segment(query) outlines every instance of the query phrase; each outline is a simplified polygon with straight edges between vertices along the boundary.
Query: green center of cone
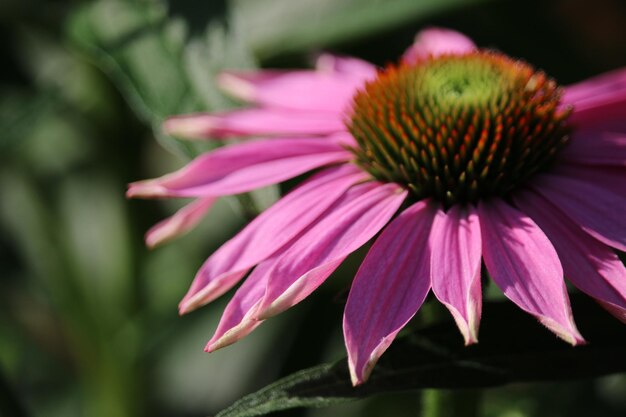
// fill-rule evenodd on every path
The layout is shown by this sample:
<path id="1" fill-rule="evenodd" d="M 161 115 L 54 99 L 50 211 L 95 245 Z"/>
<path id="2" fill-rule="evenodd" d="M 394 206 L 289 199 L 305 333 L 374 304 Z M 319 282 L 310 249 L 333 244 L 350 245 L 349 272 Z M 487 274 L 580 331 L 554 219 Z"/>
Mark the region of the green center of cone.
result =
<path id="1" fill-rule="evenodd" d="M 378 180 L 402 184 L 411 190 L 416 199 L 432 197 L 447 205 L 470 203 L 494 196 L 504 197 L 536 173 L 549 167 L 558 151 L 567 141 L 569 111 L 560 108 L 560 90 L 554 81 L 526 64 L 492 52 L 476 52 L 465 55 L 430 58 L 411 66 L 389 67 L 354 96 L 353 114 L 346 124 L 359 146 L 353 150 L 358 164 Z"/>

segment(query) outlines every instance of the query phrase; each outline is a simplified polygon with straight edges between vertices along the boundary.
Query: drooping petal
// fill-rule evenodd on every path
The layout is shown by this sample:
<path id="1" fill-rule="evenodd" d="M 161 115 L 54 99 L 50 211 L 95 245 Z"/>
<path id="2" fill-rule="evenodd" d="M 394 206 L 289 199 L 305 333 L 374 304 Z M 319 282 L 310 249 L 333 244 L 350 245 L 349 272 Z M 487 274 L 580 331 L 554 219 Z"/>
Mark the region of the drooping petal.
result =
<path id="1" fill-rule="evenodd" d="M 432 254 L 431 259 L 431 279 L 434 294 L 451 312 L 465 340 L 466 345 L 476 343 L 481 314 L 482 299 L 480 274 L 481 260 L 481 233 L 477 215 L 472 205 L 465 208 L 454 206 L 446 212 L 439 210 L 434 221 L 430 241 Z"/>
<path id="2" fill-rule="evenodd" d="M 320 285 L 340 264 L 346 257 L 370 240 L 391 218 L 406 197 L 406 192 L 394 184 L 382 184 L 374 182 L 354 186 L 345 196 L 326 212 L 320 220 L 286 250 L 269 272 L 270 276 L 264 300 L 258 310 L 258 317 L 262 319 L 275 315 L 291 307 L 305 298 Z"/>
<path id="3" fill-rule="evenodd" d="M 440 28 L 430 28 L 420 31 L 416 36 L 414 42 L 407 50 L 403 56 L 402 60 L 409 64 L 413 64 L 419 60 L 432 56 L 436 56 L 446 54 L 461 54 L 473 51 L 477 48 L 474 43 L 466 36 L 456 31 Z"/>
<path id="4" fill-rule="evenodd" d="M 301 138 L 254 141 L 223 147 L 200 156 L 178 171 L 156 179 L 131 183 L 126 196 L 147 198 L 164 197 L 186 197 L 231 195 L 245 192 L 283 181 L 322 166 L 351 159 L 352 154 L 335 141 L 318 138 Z"/>
<path id="5" fill-rule="evenodd" d="M 315 71 L 270 71 L 242 72 L 226 72 L 221 74 L 218 79 L 219 85 L 235 97 L 264 106 L 293 110 L 320 112 L 329 112 L 335 115 L 340 114 L 347 108 L 356 89 L 363 84 L 361 79 L 334 73 Z"/>
<path id="6" fill-rule="evenodd" d="M 575 326 L 563 276 L 563 271 L 556 251 L 541 229 L 526 215 L 510 206 L 502 200 L 495 199 L 486 203 L 479 203 L 478 210 L 482 234 L 483 250 L 483 258 L 488 271 L 495 282 L 509 299 L 525 311 L 537 317 L 539 321 L 564 340 L 574 345 L 585 342 Z"/>
<path id="7" fill-rule="evenodd" d="M 362 82 L 364 82 L 375 78 L 377 71 L 376 66 L 366 61 L 351 57 L 340 56 L 332 54 L 321 54 L 318 58 L 316 64 L 316 69 L 322 73 L 341 74 L 353 77 Z"/>
<path id="8" fill-rule="evenodd" d="M 354 184 L 365 179 L 366 175 L 351 164 L 341 167 L 328 169 L 319 173 L 287 195 L 257 217 L 238 234 L 219 248 L 203 265 L 198 272 L 188 292 L 180 304 L 179 310 L 182 315 L 217 298 L 229 289 L 255 265 L 269 257 L 293 239 L 334 203 Z"/>
<path id="9" fill-rule="evenodd" d="M 217 328 L 214 334 L 205 347 L 205 351 L 211 352 L 234 343 L 247 335 L 263 322 L 254 317 L 257 308 L 265 292 L 267 281 L 267 276 L 266 271 L 273 264 L 274 260 L 272 259 L 259 264 L 237 291 L 233 297 L 229 302 L 223 313 Z"/>
<path id="10" fill-rule="evenodd" d="M 217 198 L 213 197 L 202 197 L 183 207 L 170 217 L 158 223 L 148 230 L 145 236 L 145 242 L 148 247 L 153 248 L 165 242 L 189 231 L 196 226 L 213 205 Z"/>
<path id="11" fill-rule="evenodd" d="M 626 196 L 623 179 L 606 174 L 604 181 L 587 182 L 584 177 L 569 177 L 554 175 L 543 174 L 536 177 L 532 183 L 532 188 L 539 192 L 588 233 L 605 244 L 621 250 L 626 250 L 626 216 L 624 216 L 624 207 L 626 207 Z M 588 170 L 590 176 L 594 170 Z M 603 176 L 595 171 L 595 175 Z"/>
<path id="12" fill-rule="evenodd" d="M 430 261 L 431 255 L 428 242 L 430 230 L 436 210 L 435 206 L 425 201 L 420 201 L 405 210 L 388 225 L 372 246 L 354 280 L 346 305 L 343 323 L 344 336 L 347 348 L 351 378 L 354 385 L 362 383 L 367 379 L 379 358 L 390 345 L 398 333 L 415 314 L 422 304 L 431 286 L 430 277 Z"/>
<path id="13" fill-rule="evenodd" d="M 566 277 L 580 290 L 593 297 L 619 319 L 626 322 L 626 269 L 615 253 L 608 247 L 591 237 L 578 226 L 561 213 L 559 209 L 534 192 L 525 191 L 517 193 L 514 197 L 515 204 L 533 219 L 546 234 L 554 246 L 560 258 Z"/>
<path id="14" fill-rule="evenodd" d="M 200 113 L 173 117 L 165 121 L 163 128 L 167 134 L 192 139 L 216 138 L 217 139 L 240 136 L 311 136 L 324 135 L 345 130 L 341 114 L 325 111 L 299 111 L 270 108 L 253 108 L 222 113 Z"/>
<path id="15" fill-rule="evenodd" d="M 571 122 L 578 127 L 586 127 L 603 125 L 609 122 L 617 122 L 622 128 L 626 128 L 626 70 L 620 69 L 581 82 L 567 87 L 563 99 L 563 104 L 574 106 L 574 111 L 571 117 Z"/>
<path id="16" fill-rule="evenodd" d="M 571 162 L 584 164 L 599 165 L 609 165 L 626 167 L 626 132 L 622 133 L 608 131 L 594 130 L 588 130 L 576 131 L 573 131 L 570 143 L 559 153 L 559 157 Z"/>

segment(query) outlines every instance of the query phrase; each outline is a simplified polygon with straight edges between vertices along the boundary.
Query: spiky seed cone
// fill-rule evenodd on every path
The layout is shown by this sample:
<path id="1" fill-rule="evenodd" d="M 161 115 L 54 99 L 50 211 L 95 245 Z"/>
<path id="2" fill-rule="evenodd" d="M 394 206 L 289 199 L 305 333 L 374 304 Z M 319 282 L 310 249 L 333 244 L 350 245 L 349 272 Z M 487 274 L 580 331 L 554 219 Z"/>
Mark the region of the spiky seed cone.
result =
<path id="1" fill-rule="evenodd" d="M 547 168 L 568 139 L 567 119 L 571 111 L 560 109 L 561 91 L 553 80 L 525 63 L 491 51 L 479 51 L 463 55 L 452 55 L 429 58 L 412 65 L 389 66 L 355 95 L 351 116 L 346 124 L 359 146 L 353 149 L 358 164 L 377 179 L 403 184 L 412 191 L 414 198 L 433 197 L 446 205 L 470 203 L 493 196 L 504 197 L 534 174 Z"/>

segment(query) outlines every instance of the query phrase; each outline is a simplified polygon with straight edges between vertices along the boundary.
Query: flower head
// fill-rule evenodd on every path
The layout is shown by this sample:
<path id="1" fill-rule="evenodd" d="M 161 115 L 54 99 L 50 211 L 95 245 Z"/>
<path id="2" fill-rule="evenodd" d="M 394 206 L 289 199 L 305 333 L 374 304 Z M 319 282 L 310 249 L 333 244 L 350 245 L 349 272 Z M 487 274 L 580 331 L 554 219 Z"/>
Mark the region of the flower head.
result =
<path id="1" fill-rule="evenodd" d="M 169 133 L 190 137 L 259 136 L 263 138 L 225 147 L 201 156 L 177 172 L 156 179 L 130 184 L 129 197 L 194 197 L 198 199 L 148 232 L 147 241 L 151 246 L 189 229 L 204 215 L 217 197 L 246 192 L 316 170 L 315 174 L 261 214 L 205 261 L 179 307 L 183 314 L 217 298 L 249 274 L 232 299 L 206 349 L 212 351 L 237 341 L 263 322 L 308 297 L 351 253 L 377 236 L 354 280 L 345 309 L 343 326 L 353 384 L 364 383 L 378 359 L 421 306 L 430 290 L 449 309 L 467 344 L 477 343 L 482 301 L 480 273 L 482 262 L 496 284 L 510 300 L 573 346 L 584 342 L 574 323 L 564 279 L 592 297 L 622 321 L 626 321 L 626 270 L 613 249 L 626 250 L 626 188 L 626 72 L 622 70 L 563 88 L 543 72 L 495 51 L 480 50 L 461 33 L 433 28 L 420 33 L 399 64 L 380 69 L 357 59 L 323 55 L 314 71 L 265 71 L 223 74 L 220 79 L 225 90 L 257 106 L 223 113 L 171 117 L 164 126 Z"/>

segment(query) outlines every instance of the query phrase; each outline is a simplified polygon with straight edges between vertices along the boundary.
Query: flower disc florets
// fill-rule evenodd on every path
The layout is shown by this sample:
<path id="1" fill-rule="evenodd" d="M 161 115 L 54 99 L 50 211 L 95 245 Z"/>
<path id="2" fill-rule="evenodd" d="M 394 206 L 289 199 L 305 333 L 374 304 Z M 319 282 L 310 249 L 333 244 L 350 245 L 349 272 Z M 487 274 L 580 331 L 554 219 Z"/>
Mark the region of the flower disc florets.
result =
<path id="1" fill-rule="evenodd" d="M 525 63 L 494 52 L 481 51 L 462 55 L 449 55 L 429 58 L 413 64 L 388 67 L 355 96 L 351 117 L 346 124 L 359 145 L 354 151 L 357 163 L 377 179 L 403 184 L 413 192 L 415 198 L 433 197 L 447 205 L 472 202 L 493 196 L 503 197 L 534 174 L 547 168 L 567 141 L 568 130 L 566 122 L 570 112 L 559 107 L 561 91 L 554 81 Z"/>

